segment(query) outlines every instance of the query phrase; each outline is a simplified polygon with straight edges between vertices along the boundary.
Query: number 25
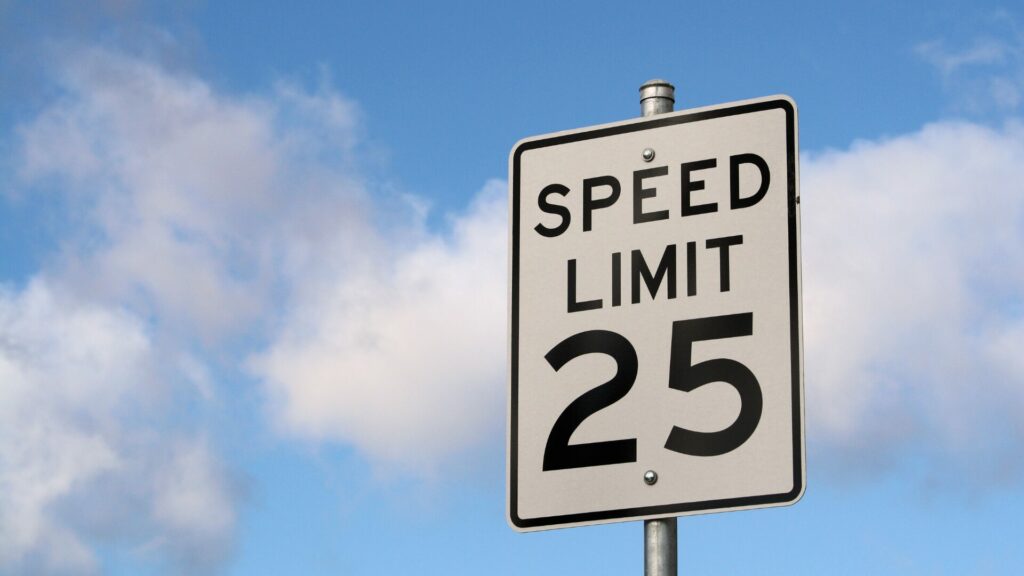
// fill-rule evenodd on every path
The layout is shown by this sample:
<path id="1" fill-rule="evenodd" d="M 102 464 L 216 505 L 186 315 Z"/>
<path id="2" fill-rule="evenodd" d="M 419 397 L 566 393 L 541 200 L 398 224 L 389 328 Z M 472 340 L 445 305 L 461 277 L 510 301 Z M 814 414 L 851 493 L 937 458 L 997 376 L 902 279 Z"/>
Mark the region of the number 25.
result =
<path id="1" fill-rule="evenodd" d="M 740 396 L 741 408 L 736 420 L 725 429 L 715 432 L 698 432 L 673 426 L 665 443 L 665 448 L 683 454 L 698 456 L 716 456 L 731 452 L 747 441 L 756 429 L 762 413 L 763 400 L 760 386 L 755 376 L 746 366 L 735 360 L 720 358 L 692 364 L 692 349 L 694 342 L 752 335 L 752 312 L 677 321 L 673 322 L 669 374 L 669 388 L 689 392 L 711 382 L 724 382 L 734 387 Z M 618 368 L 612 379 L 588 391 L 569 404 L 556 420 L 547 440 L 543 461 L 544 471 L 636 462 L 636 438 L 569 444 L 570 436 L 586 418 L 623 398 L 633 386 L 639 368 L 636 350 L 626 338 L 614 332 L 602 330 L 592 330 L 578 333 L 564 340 L 549 351 L 545 358 L 556 372 L 570 361 L 585 354 L 598 353 L 612 356 Z"/>

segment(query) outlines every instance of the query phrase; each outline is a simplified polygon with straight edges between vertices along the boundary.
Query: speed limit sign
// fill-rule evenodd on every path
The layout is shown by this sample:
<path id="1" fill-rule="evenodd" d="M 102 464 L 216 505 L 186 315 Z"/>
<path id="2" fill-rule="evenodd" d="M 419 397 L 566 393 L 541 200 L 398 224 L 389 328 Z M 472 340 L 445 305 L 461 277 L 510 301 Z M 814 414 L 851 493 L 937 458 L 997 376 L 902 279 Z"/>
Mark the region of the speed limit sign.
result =
<path id="1" fill-rule="evenodd" d="M 528 138 L 516 144 L 510 156 L 510 293 L 508 461 L 508 522 L 520 531 L 789 504 L 801 498 L 804 486 L 797 120 L 795 104 L 788 97 L 771 97 Z"/>

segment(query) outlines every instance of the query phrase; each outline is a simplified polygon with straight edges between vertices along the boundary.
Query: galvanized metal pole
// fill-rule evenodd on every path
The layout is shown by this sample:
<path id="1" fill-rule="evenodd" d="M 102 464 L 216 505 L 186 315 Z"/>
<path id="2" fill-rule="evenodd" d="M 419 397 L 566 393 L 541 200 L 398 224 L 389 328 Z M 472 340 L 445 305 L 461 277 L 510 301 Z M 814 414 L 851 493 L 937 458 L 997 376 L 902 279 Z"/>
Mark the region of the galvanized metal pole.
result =
<path id="1" fill-rule="evenodd" d="M 678 568 L 677 555 L 677 518 L 666 518 L 665 519 L 647 520 L 644 523 L 644 576 L 676 576 Z"/>
<path id="2" fill-rule="evenodd" d="M 677 556 L 677 518 L 666 518 L 644 521 L 644 576 L 677 576 L 678 567 Z M 640 88 L 641 115 L 646 117 L 673 111 L 675 99 L 674 86 L 665 80 L 653 79 L 644 83 Z M 657 474 L 652 476 L 656 483 Z"/>

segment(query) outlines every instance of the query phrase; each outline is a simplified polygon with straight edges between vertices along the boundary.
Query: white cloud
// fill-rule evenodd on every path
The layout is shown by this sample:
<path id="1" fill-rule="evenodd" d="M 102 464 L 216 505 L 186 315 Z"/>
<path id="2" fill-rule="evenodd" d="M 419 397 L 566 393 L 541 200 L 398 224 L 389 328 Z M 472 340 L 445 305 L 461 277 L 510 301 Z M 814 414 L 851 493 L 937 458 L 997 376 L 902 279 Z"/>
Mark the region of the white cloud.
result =
<path id="1" fill-rule="evenodd" d="M 22 292 L 0 287 L 0 568 L 17 574 L 94 574 L 100 567 L 92 546 L 103 543 L 170 540 L 177 548 L 178 557 L 203 570 L 218 562 L 234 529 L 234 503 L 225 474 L 214 462 L 206 446 L 182 433 L 161 430 L 162 406 L 170 390 L 158 379 L 157 354 L 142 322 L 124 310 L 84 303 L 42 279 L 33 280 Z M 178 533 L 201 534 L 207 538 L 179 538 Z"/>
<path id="2" fill-rule="evenodd" d="M 357 249 L 368 219 L 353 159 L 359 122 L 352 104 L 325 86 L 310 92 L 282 82 L 264 97 L 234 97 L 216 91 L 200 79 L 114 52 L 86 48 L 52 66 L 58 95 L 16 130 L 14 194 L 46 194 L 70 214 L 60 239 L 61 253 L 47 262 L 28 289 L 4 291 L 0 349 L 0 570 L 20 573 L 87 573 L 101 570 L 95 546 L 110 544 L 130 548 L 144 563 L 169 564 L 186 573 L 201 573 L 221 567 L 234 539 L 239 491 L 202 422 L 223 397 L 206 361 L 236 358 L 238 341 L 253 338 L 274 321 L 273 293 L 289 291 L 287 271 L 304 270 L 325 259 L 342 262 Z"/>
<path id="3" fill-rule="evenodd" d="M 297 292 L 281 330 L 269 349 L 253 361 L 254 370 L 266 380 L 271 390 L 277 418 L 285 430 L 307 438 L 351 443 L 375 461 L 430 472 L 452 455 L 497 437 L 504 426 L 503 408 L 507 200 L 504 182 L 489 182 L 467 213 L 451 219 L 448 234 L 422 232 L 410 242 L 383 237 L 350 265 L 305 270 L 290 279 Z"/>
<path id="4" fill-rule="evenodd" d="M 156 468 L 157 474 L 153 481 L 151 512 L 156 523 L 165 531 L 166 535 L 151 541 L 150 548 L 165 549 L 179 566 L 187 568 L 188 573 L 200 572 L 219 565 L 231 547 L 236 519 L 234 487 L 227 481 L 223 466 L 205 442 L 189 438 L 167 447 L 167 460 Z"/>
<path id="5" fill-rule="evenodd" d="M 351 151 L 355 141 L 356 114 L 351 103 L 325 88 L 311 94 L 282 82 L 269 98 L 234 98 L 218 93 L 194 76 L 172 73 L 151 63 L 93 48 L 65 62 L 57 69 L 63 95 L 20 129 L 21 181 L 56 186 L 83 215 L 84 227 L 69 239 L 61 274 L 83 292 L 97 299 L 130 303 L 132 307 L 158 317 L 165 327 L 212 342 L 243 331 L 260 319 L 274 280 L 274 266 L 284 266 L 319 242 L 318 236 L 333 227 L 359 228 L 361 185 L 352 176 Z M 279 240 L 289 237 L 286 249 Z"/>
<path id="6" fill-rule="evenodd" d="M 148 62 L 101 50 L 87 50 L 58 69 L 63 96 L 20 129 L 21 180 L 44 190 L 56 187 L 85 218 L 67 240 L 61 260 L 52 264 L 52 276 L 89 299 L 126 306 L 154 322 L 163 349 L 171 346 L 177 376 L 206 399 L 217 398 L 216 385 L 193 353 L 172 348 L 195 336 L 209 350 L 233 335 L 260 334 L 273 326 L 271 347 L 252 361 L 274 398 L 270 412 L 284 430 L 303 438 L 351 443 L 376 462 L 405 462 L 434 469 L 443 458 L 499 434 L 503 427 L 502 392 L 504 361 L 505 202 L 503 185 L 491 183 L 466 215 L 452 219 L 450 232 L 435 234 L 424 229 L 425 203 L 414 197 L 368 200 L 359 176 L 358 113 L 355 106 L 325 85 L 313 93 L 282 81 L 263 97 L 230 97 L 192 76 L 172 73 Z M 375 208 L 388 211 L 388 226 L 375 225 Z M 281 294 L 289 304 L 284 316 L 274 309 Z"/>
<path id="7" fill-rule="evenodd" d="M 1014 122 L 999 130 L 968 123 L 937 123 L 912 134 L 876 142 L 858 142 L 849 149 L 807 156 L 802 164 L 805 315 L 808 411 L 811 437 L 825 452 L 838 450 L 853 460 L 870 454 L 924 456 L 940 467 L 962 466 L 964 474 L 983 481 L 1008 474 L 1019 459 L 1024 432 L 1024 376 L 1019 359 L 1024 348 L 1024 164 L 1024 127 Z"/>

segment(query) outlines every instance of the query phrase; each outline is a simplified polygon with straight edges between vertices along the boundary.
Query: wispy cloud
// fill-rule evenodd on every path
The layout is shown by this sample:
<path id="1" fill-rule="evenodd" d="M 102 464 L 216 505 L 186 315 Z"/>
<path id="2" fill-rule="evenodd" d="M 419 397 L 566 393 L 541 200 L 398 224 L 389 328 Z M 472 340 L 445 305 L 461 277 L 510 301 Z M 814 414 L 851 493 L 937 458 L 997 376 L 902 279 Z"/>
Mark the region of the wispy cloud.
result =
<path id="1" fill-rule="evenodd" d="M 976 40 L 968 48 L 961 50 L 949 50 L 943 42 L 933 41 L 920 44 L 916 47 L 916 51 L 929 62 L 938 68 L 942 73 L 948 77 L 966 67 L 990 64 L 1002 63 L 1014 53 L 1013 46 L 1006 41 L 986 38 Z"/>
<path id="2" fill-rule="evenodd" d="M 976 37 L 965 45 L 957 46 L 946 40 L 934 40 L 918 44 L 915 48 L 916 53 L 940 72 L 946 90 L 952 95 L 957 106 L 970 114 L 1003 113 L 1018 110 L 1024 98 L 1024 32 L 1010 14 L 998 14 L 988 34 Z"/>

